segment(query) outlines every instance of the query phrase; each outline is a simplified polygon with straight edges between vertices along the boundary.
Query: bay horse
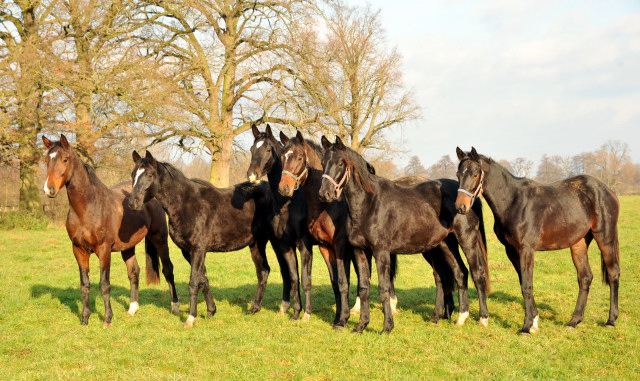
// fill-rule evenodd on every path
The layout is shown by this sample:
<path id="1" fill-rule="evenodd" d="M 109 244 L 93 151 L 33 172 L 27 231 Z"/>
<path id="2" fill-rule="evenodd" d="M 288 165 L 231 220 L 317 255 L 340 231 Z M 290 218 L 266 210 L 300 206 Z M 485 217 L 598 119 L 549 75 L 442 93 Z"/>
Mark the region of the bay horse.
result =
<path id="1" fill-rule="evenodd" d="M 322 161 L 324 172 L 319 193 L 320 199 L 326 202 L 338 200 L 343 195 L 349 210 L 348 229 L 349 242 L 355 247 L 366 248 L 373 252 L 378 273 L 380 299 L 383 305 L 384 318 L 383 333 L 389 333 L 394 325 L 389 298 L 390 274 L 389 270 L 390 254 L 405 254 L 422 253 L 425 258 L 429 255 L 429 250 L 438 247 L 453 272 L 459 291 L 459 313 L 458 324 L 463 324 L 469 315 L 466 278 L 447 240 L 453 234 L 466 255 L 478 293 L 480 308 L 480 323 L 486 326 L 489 317 L 486 302 L 486 290 L 489 277 L 485 247 L 481 229 L 482 217 L 473 213 L 457 215 L 454 204 L 459 184 L 454 180 L 444 179 L 424 182 L 409 186 L 400 186 L 387 179 L 374 175 L 367 170 L 366 161 L 357 153 L 344 145 L 339 136 L 333 145 L 324 135 L 321 140 L 324 150 Z M 369 322 L 368 300 L 369 296 L 367 290 L 361 294 L 363 308 L 356 331 L 361 331 Z"/>
<path id="2" fill-rule="evenodd" d="M 350 312 L 348 301 L 348 292 L 351 261 L 361 259 L 370 261 L 370 253 L 361 253 L 359 249 L 355 249 L 349 244 L 345 229 L 348 210 L 343 202 L 324 203 L 319 200 L 318 191 L 322 174 L 321 158 L 322 154 L 322 149 L 312 142 L 304 139 L 300 131 L 291 139 L 281 131 L 280 140 L 284 145 L 281 151 L 280 158 L 283 168 L 278 188 L 279 193 L 290 198 L 297 190 L 301 189 L 306 201 L 308 209 L 306 224 L 308 230 L 316 242 L 328 269 L 336 302 L 336 316 L 332 325 L 337 328 L 344 327 L 349 317 L 351 312 L 356 313 L 360 311 L 360 299 L 357 299 L 354 307 Z M 356 273 L 358 277 L 358 291 L 362 287 L 368 288 L 368 277 L 360 277 L 360 267 L 369 272 L 369 264 L 355 263 Z M 398 267 L 394 256 L 391 261 L 391 273 L 393 278 Z M 393 291 L 392 308 L 395 314 L 395 306 L 397 300 Z M 368 170 L 375 171 L 373 167 L 369 165 Z M 354 250 L 359 251 L 358 255 L 354 255 Z"/>
<path id="3" fill-rule="evenodd" d="M 539 316 L 533 295 L 534 252 L 570 248 L 572 257 L 578 276 L 579 293 L 573 316 L 566 325 L 572 329 L 583 319 L 588 293 L 593 276 L 589 265 L 587 252 L 590 242 L 595 239 L 601 252 L 603 281 L 608 281 L 610 288 L 610 305 L 609 316 L 606 326 L 613 327 L 618 316 L 619 258 L 619 247 L 617 231 L 617 221 L 619 213 L 619 203 L 615 194 L 605 185 L 594 177 L 583 175 L 572 177 L 545 186 L 529 179 L 515 177 L 491 158 L 478 154 L 474 147 L 468 154 L 457 147 L 456 152 L 460 161 L 457 173 L 460 185 L 456 206 L 459 213 L 466 213 L 473 200 L 482 195 L 493 212 L 495 221 L 494 230 L 499 240 L 505 247 L 507 255 L 518 274 L 524 301 L 525 314 L 522 335 L 539 332 L 538 322 Z"/>
<path id="4" fill-rule="evenodd" d="M 79 267 L 83 307 L 81 324 L 86 325 L 91 314 L 90 303 L 89 260 L 91 253 L 95 253 L 99 259 L 100 267 L 100 289 L 104 299 L 105 311 L 103 327 L 110 327 L 113 315 L 110 300 L 110 278 L 111 252 L 120 251 L 126 265 L 131 287 L 129 315 L 133 316 L 139 308 L 138 291 L 140 269 L 135 256 L 135 247 L 144 237 L 147 258 L 146 263 L 147 283 L 159 283 L 159 271 L 158 256 L 162 262 L 162 271 L 169 286 L 171 297 L 171 309 L 173 313 L 178 313 L 179 304 L 174 284 L 173 265 L 169 257 L 165 213 L 156 201 L 144 204 L 139 210 L 132 210 L 128 205 L 131 188 L 131 183 L 120 184 L 110 188 L 103 184 L 96 175 L 93 168 L 81 160 L 71 147 L 65 136 L 61 135 L 60 141 L 54 142 L 43 136 L 42 140 L 47 150 L 44 156 L 47 167 L 46 178 L 43 188 L 45 194 L 52 198 L 56 196 L 62 187 L 66 186 L 70 206 L 66 221 L 66 228 L 73 247 L 73 252 Z"/>
<path id="5" fill-rule="evenodd" d="M 305 293 L 305 304 L 303 320 L 308 321 L 312 313 L 311 296 L 312 246 L 314 242 L 306 225 L 307 213 L 306 201 L 301 191 L 295 191 L 291 197 L 282 196 L 278 191 L 278 186 L 282 172 L 282 163 L 280 157 L 282 144 L 276 140 L 269 124 L 265 127 L 265 132 L 260 132 L 254 123 L 251 127 L 254 138 L 254 143 L 250 149 L 251 159 L 247 172 L 248 181 L 258 185 L 262 176 L 266 174 L 272 195 L 272 224 L 276 241 L 282 246 L 280 250 L 287 259 L 286 263 L 280 263 L 281 268 L 296 266 L 288 272 L 282 271 L 287 277 L 283 291 L 283 304 L 279 314 L 284 314 L 288 308 L 289 292 L 291 287 L 299 288 L 299 284 L 295 248 L 297 247 L 300 253 L 302 269 L 301 274 L 303 289 Z M 298 299 L 298 304 L 294 306 L 294 313 L 291 319 L 297 319 L 300 311 L 300 304 Z M 288 282 L 289 287 L 285 287 Z"/>
<path id="6" fill-rule="evenodd" d="M 134 150 L 132 156 L 135 166 L 132 172 L 133 188 L 128 205 L 135 210 L 142 208 L 145 202 L 155 198 L 167 214 L 169 222 L 169 234 L 174 242 L 182 251 L 185 258 L 190 258 L 191 270 L 189 285 L 190 301 L 190 311 L 184 327 L 193 327 L 197 314 L 197 298 L 201 289 L 207 305 L 207 317 L 213 316 L 216 311 L 216 306 L 210 291 L 209 282 L 206 274 L 205 257 L 208 251 L 223 252 L 235 251 L 249 246 L 256 271 L 258 283 L 253 302 L 247 314 L 254 314 L 260 310 L 270 269 L 265 252 L 266 244 L 271 235 L 270 215 L 271 207 L 271 193 L 266 181 L 256 185 L 246 182 L 226 188 L 217 188 L 208 182 L 197 179 L 189 179 L 179 170 L 170 164 L 157 161 L 148 150 L 143 158 Z M 294 300 L 299 300 L 297 289 L 293 288 Z M 273 245 L 277 255 L 279 245 Z"/>

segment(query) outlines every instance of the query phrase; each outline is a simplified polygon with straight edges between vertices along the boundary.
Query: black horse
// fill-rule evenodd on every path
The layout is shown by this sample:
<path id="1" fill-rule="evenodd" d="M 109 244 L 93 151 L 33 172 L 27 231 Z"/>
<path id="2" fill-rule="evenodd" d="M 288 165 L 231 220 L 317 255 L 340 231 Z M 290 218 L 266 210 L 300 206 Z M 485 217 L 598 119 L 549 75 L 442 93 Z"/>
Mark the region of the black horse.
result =
<path id="1" fill-rule="evenodd" d="M 266 173 L 272 196 L 272 223 L 275 236 L 282 247 L 281 252 L 285 253 L 285 257 L 290 258 L 286 263 L 281 263 L 281 268 L 289 262 L 297 266 L 290 274 L 295 274 L 295 279 L 288 279 L 289 283 L 295 287 L 299 288 L 297 265 L 295 254 L 296 246 L 300 253 L 302 268 L 301 274 L 303 289 L 305 293 L 305 306 L 303 320 L 308 321 L 312 312 L 311 301 L 312 246 L 315 242 L 306 225 L 307 215 L 307 206 L 305 198 L 301 191 L 295 191 L 291 197 L 282 196 L 278 191 L 278 186 L 282 172 L 282 163 L 280 157 L 282 144 L 276 140 L 269 125 L 266 126 L 265 132 L 261 133 L 256 126 L 252 125 L 251 129 L 254 137 L 254 142 L 250 150 L 251 154 L 251 161 L 247 173 L 248 180 L 255 184 L 260 183 L 260 178 Z M 294 306 L 294 314 L 291 319 L 297 319 L 300 311 L 300 306 Z M 288 301 L 288 295 L 286 286 L 283 291 L 283 301 Z M 284 314 L 288 306 L 283 303 L 280 313 Z"/>
<path id="2" fill-rule="evenodd" d="M 169 219 L 169 234 L 191 265 L 191 273 L 189 285 L 190 301 L 190 312 L 184 327 L 192 327 L 197 315 L 197 294 L 202 290 L 207 306 L 207 317 L 211 317 L 216 311 L 216 306 L 211 294 L 205 266 L 205 256 L 208 251 L 224 252 L 233 251 L 249 246 L 258 278 L 258 285 L 252 305 L 248 313 L 254 313 L 260 310 L 265 288 L 270 270 L 265 253 L 265 247 L 272 231 L 270 223 L 271 201 L 271 193 L 266 182 L 255 185 L 248 183 L 241 183 L 229 188 L 217 188 L 205 181 L 187 178 L 176 168 L 170 164 L 157 161 L 148 151 L 143 159 L 134 151 L 132 155 L 136 164 L 132 173 L 133 187 L 128 206 L 134 210 L 138 210 L 148 201 L 154 198 L 161 204 Z M 299 296 L 293 288 L 294 298 L 299 301 Z M 278 245 L 273 245 L 277 255 Z"/>
<path id="3" fill-rule="evenodd" d="M 584 175 L 570 178 L 545 186 L 528 179 L 515 177 L 492 159 L 478 154 L 474 148 L 467 154 L 457 147 L 456 152 L 460 161 L 457 174 L 460 182 L 459 195 L 455 203 L 459 213 L 466 213 L 474 199 L 482 194 L 493 212 L 495 219 L 494 230 L 519 276 L 525 309 L 524 323 L 521 334 L 537 333 L 539 316 L 533 295 L 534 251 L 556 250 L 569 247 L 578 275 L 579 293 L 574 313 L 567 326 L 573 328 L 583 319 L 589 288 L 593 277 L 589 264 L 587 252 L 590 242 L 595 239 L 601 251 L 603 280 L 608 281 L 610 288 L 610 308 L 607 326 L 613 326 L 618 316 L 619 258 L 619 246 L 617 232 L 617 221 L 619 213 L 619 202 L 614 193 L 596 178 Z"/>
<path id="4" fill-rule="evenodd" d="M 373 251 L 379 278 L 379 294 L 383 304 L 384 320 L 383 333 L 389 333 L 394 325 L 389 302 L 389 268 L 390 254 L 405 254 L 422 253 L 426 257 L 431 249 L 438 247 L 453 271 L 459 290 L 459 324 L 463 324 L 469 315 L 466 277 L 453 251 L 449 236 L 454 235 L 466 255 L 479 296 L 481 324 L 486 325 L 488 318 L 485 293 L 489 276 L 482 230 L 482 217 L 473 213 L 457 215 L 454 204 L 458 187 L 457 182 L 447 179 L 423 182 L 412 186 L 400 186 L 387 179 L 371 174 L 367 169 L 365 160 L 354 151 L 344 146 L 340 138 L 336 136 L 336 144 L 331 144 L 323 135 L 322 142 L 325 151 L 322 161 L 324 173 L 319 193 L 321 199 L 328 202 L 341 198 L 342 191 L 349 209 L 348 229 L 349 241 L 354 247 L 367 248 Z M 361 298 L 363 307 L 360 320 L 354 331 L 362 331 L 369 322 L 368 293 L 362 293 Z"/>

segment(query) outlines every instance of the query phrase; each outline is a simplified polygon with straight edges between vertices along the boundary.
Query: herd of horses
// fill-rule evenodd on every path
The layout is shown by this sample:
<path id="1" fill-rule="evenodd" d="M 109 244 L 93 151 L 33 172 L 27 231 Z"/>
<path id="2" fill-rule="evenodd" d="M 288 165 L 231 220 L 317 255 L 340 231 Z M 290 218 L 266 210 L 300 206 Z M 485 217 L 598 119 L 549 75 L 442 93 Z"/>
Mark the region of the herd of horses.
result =
<path id="1" fill-rule="evenodd" d="M 495 217 L 494 229 L 519 277 L 526 312 L 521 334 L 537 333 L 539 316 L 533 296 L 534 251 L 569 248 L 578 274 L 579 291 L 575 311 L 567 326 L 574 327 L 582 320 L 592 277 L 586 250 L 594 238 L 601 252 L 603 281 L 610 286 L 610 310 L 606 326 L 614 326 L 618 316 L 619 252 L 617 229 L 619 202 L 613 191 L 591 176 L 578 176 L 547 185 L 513 175 L 489 157 L 456 148 L 459 164 L 456 181 L 448 179 L 421 181 L 414 179 L 391 180 L 375 175 L 375 169 L 359 154 L 346 146 L 338 136 L 333 144 L 322 135 L 321 146 L 303 137 L 299 131 L 293 138 L 281 133 L 277 140 L 268 124 L 263 133 L 254 125 L 252 129 L 254 139 L 246 182 L 220 189 L 205 181 L 189 178 L 169 163 L 159 162 L 148 150 L 143 158 L 134 150 L 132 182 L 108 188 L 97 177 L 92 167 L 82 162 L 63 134 L 56 143 L 43 136 L 47 169 L 44 191 L 51 198 L 66 186 L 70 206 L 66 226 L 79 268 L 83 307 L 81 323 L 87 325 L 90 314 L 89 256 L 95 252 L 100 263 L 100 288 L 105 304 L 104 326 L 110 326 L 113 315 L 110 303 L 111 252 L 120 251 L 127 267 L 131 288 L 129 315 L 137 313 L 140 268 L 135 257 L 135 245 L 145 238 L 147 283 L 159 283 L 160 263 L 171 293 L 171 312 L 178 313 L 179 305 L 168 247 L 169 234 L 191 266 L 189 283 L 190 309 L 184 327 L 192 327 L 197 317 L 198 293 L 203 292 L 209 318 L 217 311 L 205 269 L 205 253 L 234 251 L 249 246 L 259 282 L 248 314 L 259 312 L 270 270 L 265 250 L 270 241 L 282 271 L 283 287 L 280 315 L 289 310 L 293 296 L 293 320 L 302 313 L 300 283 L 305 294 L 304 321 L 312 314 L 311 297 L 313 245 L 317 245 L 328 269 L 336 303 L 335 328 L 344 327 L 352 312 L 361 312 L 354 332 L 362 332 L 368 324 L 371 263 L 375 260 L 384 315 L 383 334 L 393 330 L 396 302 L 394 283 L 398 254 L 421 254 L 432 267 L 436 286 L 436 298 L 432 321 L 451 319 L 454 306 L 453 291 L 458 288 L 458 315 L 456 324 L 462 325 L 469 316 L 468 271 L 459 251 L 461 247 L 479 296 L 479 324 L 488 326 L 487 294 L 490 290 L 487 248 L 480 196 L 484 197 Z M 348 287 L 352 261 L 357 275 L 357 303 L 349 310 Z M 296 249 L 300 252 L 300 277 Z"/>

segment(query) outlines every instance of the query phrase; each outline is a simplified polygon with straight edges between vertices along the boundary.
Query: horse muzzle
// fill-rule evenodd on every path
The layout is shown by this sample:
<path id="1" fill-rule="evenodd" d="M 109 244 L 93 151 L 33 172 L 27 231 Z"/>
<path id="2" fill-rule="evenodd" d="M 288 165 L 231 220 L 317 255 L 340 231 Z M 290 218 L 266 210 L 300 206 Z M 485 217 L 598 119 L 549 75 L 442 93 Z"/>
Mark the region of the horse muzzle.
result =
<path id="1" fill-rule="evenodd" d="M 466 196 L 460 195 L 456 198 L 455 207 L 456 209 L 459 214 L 466 214 L 470 209 L 470 198 Z"/>
<path id="2" fill-rule="evenodd" d="M 133 198 L 129 198 L 128 205 L 131 210 L 137 211 L 142 209 L 143 202 L 142 202 L 139 200 Z"/>

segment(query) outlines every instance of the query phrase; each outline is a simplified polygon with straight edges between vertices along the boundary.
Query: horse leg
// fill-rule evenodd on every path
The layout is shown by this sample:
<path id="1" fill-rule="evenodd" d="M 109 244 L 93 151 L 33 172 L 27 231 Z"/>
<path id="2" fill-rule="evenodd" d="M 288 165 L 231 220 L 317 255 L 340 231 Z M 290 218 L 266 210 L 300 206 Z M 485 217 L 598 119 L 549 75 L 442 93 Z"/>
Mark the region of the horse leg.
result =
<path id="1" fill-rule="evenodd" d="M 588 247 L 585 239 L 583 238 L 571 247 L 572 259 L 576 268 L 579 287 L 579 291 L 576 306 L 572 318 L 566 325 L 571 328 L 575 328 L 577 324 L 582 321 L 589 291 L 590 285 L 593 279 L 593 275 L 588 262 Z"/>
<path id="2" fill-rule="evenodd" d="M 179 314 L 179 305 L 180 305 L 175 285 L 174 274 L 174 267 L 170 259 L 166 233 L 165 234 L 159 233 L 147 236 L 147 237 L 155 247 L 162 264 L 162 272 L 169 286 L 171 301 L 171 312 L 174 314 Z M 183 256 L 190 259 L 188 251 L 183 251 Z"/>
<path id="3" fill-rule="evenodd" d="M 254 314 L 260 311 L 270 269 L 265 252 L 266 241 L 259 241 L 250 246 L 251 255 L 256 269 L 256 273 L 258 280 L 257 288 L 255 294 L 251 307 L 246 314 Z"/>
<path id="4" fill-rule="evenodd" d="M 202 249 L 195 249 L 190 252 L 191 262 L 191 269 L 189 285 L 190 303 L 190 308 L 189 315 L 183 327 L 188 328 L 194 327 L 193 326 L 197 316 L 197 309 L 198 295 L 199 291 L 202 286 L 202 278 L 205 277 L 205 262 L 206 252 Z"/>
<path id="5" fill-rule="evenodd" d="M 442 316 L 444 308 L 444 293 L 441 278 L 435 261 L 435 257 L 437 249 L 433 249 L 429 251 L 422 254 L 425 260 L 431 265 L 433 272 L 436 289 L 435 301 L 433 314 L 431 320 L 431 322 L 435 324 L 439 321 Z M 440 254 L 439 250 L 437 254 Z"/>
<path id="6" fill-rule="evenodd" d="M 98 247 L 95 251 L 99 258 L 100 268 L 100 289 L 104 300 L 105 312 L 103 327 L 111 327 L 111 322 L 113 315 L 110 300 L 110 292 L 111 288 L 110 283 L 110 276 L 111 254 L 110 248 L 106 245 Z"/>
<path id="7" fill-rule="evenodd" d="M 523 334 L 537 333 L 539 329 L 538 325 L 539 315 L 533 295 L 533 281 L 534 259 L 534 248 L 526 247 L 520 251 L 520 261 L 522 278 L 521 288 L 524 301 L 525 313 L 524 323 L 521 332 Z"/>
<path id="8" fill-rule="evenodd" d="M 296 320 L 299 318 L 299 314 L 301 310 L 300 291 L 300 285 L 298 273 L 298 266 L 295 248 L 282 243 L 276 244 L 279 248 L 278 250 L 281 254 L 283 261 L 281 264 L 281 272 L 283 272 L 283 284 L 285 278 L 284 271 L 288 270 L 286 278 L 288 279 L 289 287 L 288 295 L 293 290 L 294 308 L 294 312 L 291 318 L 292 320 Z M 283 290 L 283 300 L 279 314 L 283 315 L 288 310 L 289 304 L 288 300 L 285 305 L 284 294 Z"/>
<path id="9" fill-rule="evenodd" d="M 271 242 L 273 248 L 281 271 L 280 271 L 283 283 L 281 306 L 278 315 L 283 316 L 289 308 L 292 285 L 292 279 L 291 274 L 292 268 L 290 259 L 286 257 L 289 255 L 288 251 L 292 249 L 286 246 L 278 239 L 273 239 Z M 297 274 L 297 268 L 295 268 Z"/>
<path id="10" fill-rule="evenodd" d="M 138 296 L 139 292 L 139 280 L 140 268 L 137 262 L 135 255 L 135 246 L 127 250 L 121 252 L 122 257 L 127 267 L 127 271 L 128 277 L 130 281 L 130 306 L 127 315 L 132 316 L 136 313 L 139 308 Z"/>
<path id="11" fill-rule="evenodd" d="M 354 264 L 358 274 L 358 299 L 360 302 L 360 318 L 358 323 L 352 332 L 362 333 L 370 321 L 370 310 L 369 306 L 370 288 L 370 275 L 371 271 L 370 266 L 370 258 L 362 249 L 354 249 Z"/>
<path id="12" fill-rule="evenodd" d="M 345 326 L 350 314 L 348 297 L 349 292 L 350 258 L 353 257 L 353 248 L 348 248 L 346 242 L 343 242 L 335 247 L 336 269 L 338 289 L 340 300 L 340 309 L 336 311 L 336 316 L 340 316 L 337 324 L 333 327 L 340 328 Z"/>
<path id="13" fill-rule="evenodd" d="M 378 275 L 379 283 L 379 293 L 383 308 L 384 320 L 382 333 L 390 333 L 394 326 L 394 322 L 393 315 L 391 311 L 389 292 L 390 274 L 390 252 L 383 250 L 376 250 L 374 253 Z"/>
<path id="14" fill-rule="evenodd" d="M 332 324 L 334 327 L 338 324 L 340 315 L 341 307 L 341 300 L 337 277 L 337 266 L 334 249 L 327 246 L 319 245 L 319 250 L 322 256 L 325 261 L 328 270 L 336 304 L 336 315 Z"/>
<path id="15" fill-rule="evenodd" d="M 517 273 L 520 285 L 522 285 L 522 275 L 520 261 L 520 256 L 516 249 L 512 246 L 508 244 L 504 244 L 506 253 L 508 258 L 511 262 L 513 266 Z"/>
<path id="16" fill-rule="evenodd" d="M 614 225 L 606 238 L 602 232 L 593 232 L 594 237 L 600 249 L 602 257 L 602 266 L 603 280 L 608 282 L 610 289 L 610 303 L 609 316 L 605 326 L 610 327 L 614 327 L 617 318 L 619 314 L 618 303 L 618 295 L 620 271 L 619 260 L 619 244 L 617 234 L 617 227 Z"/>
<path id="17" fill-rule="evenodd" d="M 451 269 L 458 288 L 459 304 L 459 314 L 455 325 L 463 325 L 469 316 L 468 291 L 467 287 L 468 275 L 468 271 L 458 258 L 461 259 L 459 253 L 457 253 L 457 257 L 449 248 L 446 242 L 444 240 L 438 245 L 444 254 L 444 258 Z"/>
<path id="18" fill-rule="evenodd" d="M 390 300 L 391 310 L 393 315 L 398 315 L 399 313 L 397 310 L 397 297 L 395 289 L 395 277 L 397 269 L 397 255 L 394 254 L 390 256 Z"/>
<path id="19" fill-rule="evenodd" d="M 81 325 L 88 325 L 88 320 L 91 313 L 89 298 L 90 300 L 89 262 L 90 253 L 83 248 L 75 245 L 73 245 L 73 252 L 79 267 L 81 292 L 83 308 Z"/>
<path id="20" fill-rule="evenodd" d="M 305 321 L 309 321 L 312 311 L 311 299 L 312 277 L 312 265 L 313 257 L 312 246 L 308 238 L 302 238 L 298 240 L 298 248 L 301 260 L 301 274 L 302 286 L 305 296 L 305 303 L 304 314 L 302 320 Z"/>
<path id="21" fill-rule="evenodd" d="M 485 268 L 488 264 L 484 263 L 483 249 L 481 245 L 481 239 L 478 232 L 472 226 L 466 229 L 458 229 L 456 236 L 459 243 L 466 257 L 478 295 L 479 301 L 479 324 L 485 327 L 488 327 L 488 311 L 486 299 L 486 295 L 487 281 L 485 277 Z M 455 251 L 459 245 L 455 244 Z"/>
<path id="22" fill-rule="evenodd" d="M 361 301 L 359 296 L 360 292 L 359 288 L 358 290 L 358 296 L 357 296 L 353 306 L 350 310 L 351 315 L 352 314 L 359 314 L 361 310 Z M 365 251 L 364 253 L 367 261 L 368 274 L 367 275 L 370 280 L 371 277 L 371 265 L 372 253 L 369 251 Z M 358 278 L 359 280 L 361 275 L 361 274 L 358 269 L 358 266 L 354 266 L 354 269 L 356 269 L 356 274 Z M 359 249 L 355 249 L 353 250 L 357 250 Z"/>
<path id="23" fill-rule="evenodd" d="M 200 288 L 202 289 L 203 294 L 207 307 L 207 319 L 215 315 L 217 308 L 214 300 L 211 293 L 210 288 L 209 280 L 208 280 L 206 267 L 203 264 L 203 271 L 201 279 L 201 284 Z"/>

